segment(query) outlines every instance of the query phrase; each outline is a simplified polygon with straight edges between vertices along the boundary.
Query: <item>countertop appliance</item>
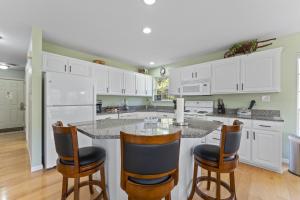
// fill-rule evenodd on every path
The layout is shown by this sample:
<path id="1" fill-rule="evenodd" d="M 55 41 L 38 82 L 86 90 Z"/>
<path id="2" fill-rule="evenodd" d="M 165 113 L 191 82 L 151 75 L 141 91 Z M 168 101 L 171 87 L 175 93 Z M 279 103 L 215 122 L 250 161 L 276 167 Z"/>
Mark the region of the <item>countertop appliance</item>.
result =
<path id="1" fill-rule="evenodd" d="M 98 100 L 100 101 L 97 101 L 96 106 L 96 113 L 98 114 L 102 113 L 102 100 Z"/>
<path id="2" fill-rule="evenodd" d="M 89 121 L 94 119 L 95 111 L 94 101 L 93 94 L 93 84 L 92 80 L 88 77 L 59 73 L 52 72 L 48 72 L 44 74 L 44 122 L 43 145 L 43 157 L 44 167 L 48 169 L 54 167 L 56 164 L 57 154 L 55 149 L 54 138 L 52 127 L 52 124 L 60 120 L 66 125 L 72 122 Z M 80 147 L 86 146 L 85 141 L 79 138 L 78 141 Z"/>
<path id="3" fill-rule="evenodd" d="M 249 116 L 249 118 L 252 114 L 252 113 L 251 111 L 254 106 L 256 102 L 255 100 L 251 100 L 250 104 L 248 108 L 239 108 L 237 112 L 237 115 L 240 116 Z"/>
<path id="4" fill-rule="evenodd" d="M 213 113 L 214 106 L 214 102 L 212 101 L 186 101 L 185 104 L 185 112 L 184 110 L 185 119 L 195 118 L 200 119 L 205 119 L 205 117 L 208 113 L 209 114 Z"/>

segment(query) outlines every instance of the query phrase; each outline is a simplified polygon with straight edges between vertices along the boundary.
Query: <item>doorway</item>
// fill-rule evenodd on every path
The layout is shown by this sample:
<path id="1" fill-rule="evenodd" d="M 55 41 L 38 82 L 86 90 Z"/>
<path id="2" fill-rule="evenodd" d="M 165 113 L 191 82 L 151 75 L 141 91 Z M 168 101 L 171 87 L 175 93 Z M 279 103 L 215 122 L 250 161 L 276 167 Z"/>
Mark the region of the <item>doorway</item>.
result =
<path id="1" fill-rule="evenodd" d="M 1 79 L 0 77 L 0 133 L 2 132 L 6 132 L 19 130 L 23 130 L 25 118 L 24 113 L 25 109 L 24 98 L 24 82 L 23 80 Z"/>

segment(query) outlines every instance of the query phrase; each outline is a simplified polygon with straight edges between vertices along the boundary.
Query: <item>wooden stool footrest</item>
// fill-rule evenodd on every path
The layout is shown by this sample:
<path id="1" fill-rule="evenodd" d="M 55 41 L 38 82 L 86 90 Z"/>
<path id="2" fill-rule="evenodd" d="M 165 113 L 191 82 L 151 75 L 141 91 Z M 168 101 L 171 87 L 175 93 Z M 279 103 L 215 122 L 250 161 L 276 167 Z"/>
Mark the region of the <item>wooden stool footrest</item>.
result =
<path id="1" fill-rule="evenodd" d="M 231 190 L 230 186 L 225 182 L 221 180 L 220 182 L 221 186 L 223 186 L 230 194 L 231 195 L 227 198 L 223 199 L 220 200 L 234 200 L 235 198 L 235 192 Z M 201 182 L 207 181 L 211 181 L 217 184 L 217 179 L 213 177 L 203 176 L 202 177 L 198 177 L 196 181 L 196 185 L 197 185 Z M 196 186 L 195 191 L 199 196 L 207 200 L 217 200 L 217 198 L 214 198 L 202 192 L 198 186 Z"/>

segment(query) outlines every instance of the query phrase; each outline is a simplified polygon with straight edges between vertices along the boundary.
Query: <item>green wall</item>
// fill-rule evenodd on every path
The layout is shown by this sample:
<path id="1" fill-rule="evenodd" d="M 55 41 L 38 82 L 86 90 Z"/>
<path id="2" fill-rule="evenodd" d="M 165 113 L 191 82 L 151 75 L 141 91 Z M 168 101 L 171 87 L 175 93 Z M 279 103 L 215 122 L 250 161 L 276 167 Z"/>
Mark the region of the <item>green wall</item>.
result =
<path id="1" fill-rule="evenodd" d="M 297 72 L 297 57 L 300 52 L 300 33 L 282 37 L 276 40 L 271 47 L 260 49 L 262 50 L 279 47 L 283 47 L 282 57 L 281 78 L 281 92 L 268 94 L 271 98 L 271 102 L 267 103 L 263 103 L 261 99 L 262 94 L 242 94 L 226 95 L 206 96 L 186 97 L 187 100 L 215 100 L 219 98 L 223 98 L 226 107 L 230 108 L 247 107 L 251 99 L 255 99 L 257 103 L 255 108 L 260 109 L 271 109 L 280 110 L 282 118 L 285 120 L 284 127 L 284 136 L 283 147 L 284 151 L 283 153 L 285 158 L 289 157 L 288 156 L 288 142 L 287 138 L 288 134 L 296 134 L 297 124 L 297 80 L 296 76 Z M 181 62 L 170 64 L 166 66 L 167 70 L 174 67 L 186 66 L 188 65 L 210 61 L 223 58 L 224 51 L 214 53 L 210 54 L 183 61 Z M 159 76 L 159 68 L 155 68 L 157 69 L 150 70 L 150 74 L 155 76 Z M 170 104 L 164 103 L 163 105 L 172 105 Z"/>
<path id="2" fill-rule="evenodd" d="M 92 62 L 93 60 L 98 59 L 104 60 L 108 66 L 112 66 L 114 67 L 137 72 L 138 68 L 135 66 L 131 65 L 118 61 L 109 59 L 99 56 L 92 55 L 88 54 L 78 51 L 63 47 L 59 45 L 45 41 L 43 41 L 43 51 L 49 52 L 65 56 L 79 59 Z M 103 102 L 103 106 L 115 106 L 122 105 L 123 101 L 123 97 L 117 96 L 102 96 L 100 95 L 96 97 L 99 101 L 101 99 Z M 127 101 L 129 105 L 133 106 L 140 105 L 145 105 L 146 101 L 146 97 L 127 97 Z"/>
<path id="3" fill-rule="evenodd" d="M 41 166 L 42 162 L 42 30 L 33 26 L 32 31 L 32 49 L 31 56 L 32 58 L 31 62 L 32 70 L 31 81 L 32 85 L 31 92 L 31 106 L 29 106 L 31 109 L 31 122 L 30 120 L 31 126 L 31 165 L 33 167 L 37 167 Z"/>

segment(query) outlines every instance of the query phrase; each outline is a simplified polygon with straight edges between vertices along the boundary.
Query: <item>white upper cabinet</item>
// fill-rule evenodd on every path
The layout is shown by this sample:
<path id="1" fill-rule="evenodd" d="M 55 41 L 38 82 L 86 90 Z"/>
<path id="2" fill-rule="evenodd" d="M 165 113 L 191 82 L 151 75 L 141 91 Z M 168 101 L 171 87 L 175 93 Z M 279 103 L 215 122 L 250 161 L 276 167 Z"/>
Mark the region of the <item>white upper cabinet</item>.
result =
<path id="1" fill-rule="evenodd" d="M 43 57 L 43 69 L 44 71 L 55 72 L 60 72 L 64 73 L 67 72 L 68 61 L 66 57 L 49 53 L 44 52 Z"/>
<path id="2" fill-rule="evenodd" d="M 145 74 L 146 80 L 146 96 L 152 96 L 153 92 L 153 80 L 152 76 L 146 75 Z"/>
<path id="3" fill-rule="evenodd" d="M 276 49 L 254 53 L 248 56 L 243 56 L 241 59 L 241 92 L 280 92 L 280 60 L 281 48 Z"/>
<path id="4" fill-rule="evenodd" d="M 90 76 L 90 71 L 89 62 L 79 60 L 70 58 L 68 60 L 69 69 L 68 67 L 69 73 L 76 75 L 89 76 Z"/>
<path id="5" fill-rule="evenodd" d="M 132 72 L 128 72 L 124 71 L 124 88 L 123 92 L 125 95 L 134 96 L 135 94 L 136 89 L 135 80 L 135 73 Z"/>
<path id="6" fill-rule="evenodd" d="M 136 74 L 136 95 L 139 96 L 145 96 L 146 94 L 146 82 L 145 75 L 141 74 Z"/>
<path id="7" fill-rule="evenodd" d="M 108 94 L 109 90 L 109 75 L 107 67 L 106 67 L 103 65 L 98 64 L 94 64 L 93 67 L 93 75 L 95 83 L 95 88 L 96 94 Z"/>
<path id="8" fill-rule="evenodd" d="M 124 74 L 123 76 L 123 71 L 115 68 L 109 68 L 109 94 L 114 95 L 122 95 L 124 90 L 123 86 L 124 82 L 123 80 Z"/>
<path id="9" fill-rule="evenodd" d="M 90 76 L 91 74 L 91 70 L 88 62 L 79 60 L 77 59 L 67 57 L 54 54 L 46 52 L 44 52 L 43 55 L 43 70 L 45 71 L 54 72 L 67 73 L 75 75 L 86 76 Z"/>
<path id="10" fill-rule="evenodd" d="M 211 93 L 213 94 L 225 94 L 234 93 L 238 92 L 239 88 L 240 78 L 240 60 L 237 56 L 233 58 L 229 58 L 216 61 L 212 63 L 212 72 Z"/>
<path id="11" fill-rule="evenodd" d="M 198 83 L 201 81 L 205 80 L 209 80 L 211 76 L 211 63 L 200 63 L 202 64 L 198 64 L 186 67 L 181 68 L 181 83 L 184 84 L 189 84 Z"/>
<path id="12" fill-rule="evenodd" d="M 180 71 L 181 73 L 181 68 L 177 68 L 175 69 L 171 69 L 169 73 L 169 86 L 168 93 L 171 95 L 180 95 L 181 93 L 181 75 Z"/>

